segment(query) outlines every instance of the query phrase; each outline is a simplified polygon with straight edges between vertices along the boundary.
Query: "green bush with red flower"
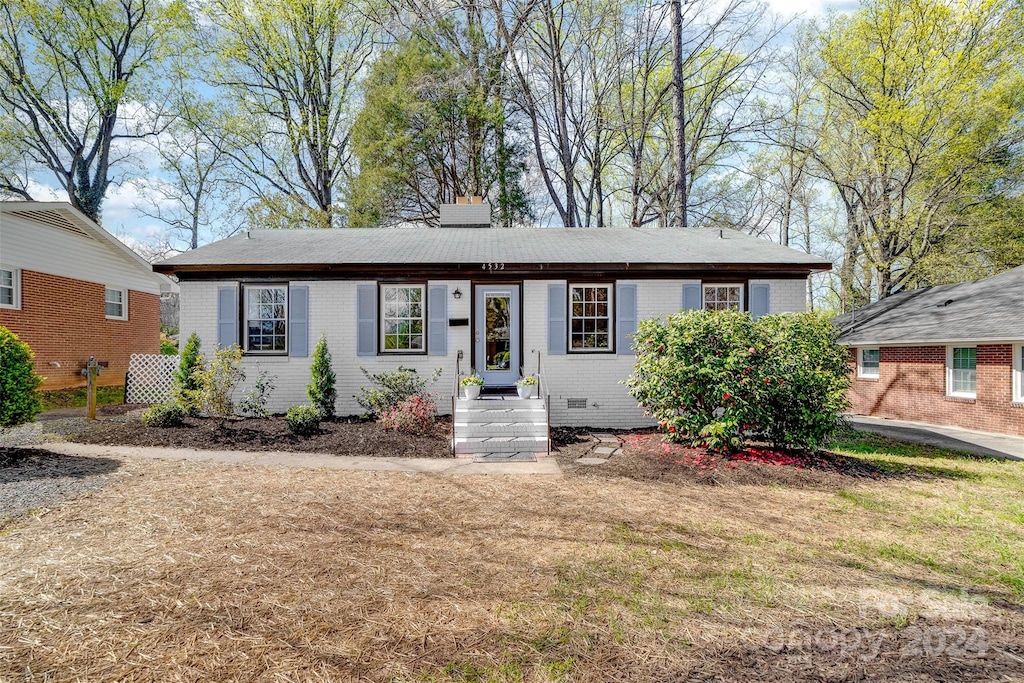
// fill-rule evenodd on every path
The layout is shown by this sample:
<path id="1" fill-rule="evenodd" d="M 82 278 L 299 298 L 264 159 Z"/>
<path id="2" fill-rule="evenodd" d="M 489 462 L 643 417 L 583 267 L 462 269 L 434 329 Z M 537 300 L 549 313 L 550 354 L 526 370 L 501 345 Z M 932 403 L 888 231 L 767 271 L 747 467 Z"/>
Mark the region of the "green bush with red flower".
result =
<path id="1" fill-rule="evenodd" d="M 838 415 L 845 409 L 847 381 L 846 351 L 837 344 L 837 330 L 826 318 L 813 314 L 771 315 L 754 321 L 746 314 L 733 311 L 695 311 L 670 315 L 666 323 L 658 319 L 641 321 L 632 343 L 637 357 L 634 374 L 627 382 L 630 392 L 658 423 L 668 439 L 721 451 L 737 450 L 749 441 L 766 441 L 777 447 L 807 449 L 821 446 L 838 426 Z"/>

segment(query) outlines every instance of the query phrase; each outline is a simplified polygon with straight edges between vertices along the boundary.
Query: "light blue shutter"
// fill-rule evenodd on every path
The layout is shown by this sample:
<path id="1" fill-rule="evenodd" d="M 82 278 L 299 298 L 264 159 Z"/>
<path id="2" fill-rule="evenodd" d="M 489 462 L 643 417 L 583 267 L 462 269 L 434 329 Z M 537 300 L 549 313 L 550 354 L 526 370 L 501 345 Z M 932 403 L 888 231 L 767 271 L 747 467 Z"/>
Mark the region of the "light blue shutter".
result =
<path id="1" fill-rule="evenodd" d="M 309 353 L 309 332 L 308 309 L 309 290 L 308 286 L 290 286 L 289 291 L 289 318 L 288 337 L 289 355 L 296 357 L 307 357 Z"/>
<path id="2" fill-rule="evenodd" d="M 702 307 L 701 284 L 687 284 L 683 286 L 682 303 L 682 310 L 689 311 L 700 310 Z"/>
<path id="3" fill-rule="evenodd" d="M 218 334 L 217 343 L 222 349 L 238 343 L 238 322 L 239 318 L 238 295 L 238 287 L 218 287 L 217 313 L 218 327 Z"/>
<path id="4" fill-rule="evenodd" d="M 549 284 L 548 289 L 548 352 L 553 355 L 565 355 L 567 347 L 566 312 L 567 308 L 566 285 L 562 284 Z"/>
<path id="5" fill-rule="evenodd" d="M 770 312 L 770 286 L 767 284 L 751 284 L 749 288 L 750 298 L 750 302 L 749 309 L 752 317 L 755 321 L 760 317 L 766 315 Z"/>
<path id="6" fill-rule="evenodd" d="M 356 353 L 360 356 L 370 356 L 377 354 L 377 299 L 378 289 L 376 285 L 358 285 L 357 290 L 357 346 Z"/>
<path id="7" fill-rule="evenodd" d="M 633 284 L 618 284 L 616 290 L 616 341 L 618 354 L 632 354 L 631 337 L 637 330 L 637 286 Z"/>
<path id="8" fill-rule="evenodd" d="M 447 286 L 430 286 L 428 297 L 428 351 L 430 355 L 447 355 Z"/>

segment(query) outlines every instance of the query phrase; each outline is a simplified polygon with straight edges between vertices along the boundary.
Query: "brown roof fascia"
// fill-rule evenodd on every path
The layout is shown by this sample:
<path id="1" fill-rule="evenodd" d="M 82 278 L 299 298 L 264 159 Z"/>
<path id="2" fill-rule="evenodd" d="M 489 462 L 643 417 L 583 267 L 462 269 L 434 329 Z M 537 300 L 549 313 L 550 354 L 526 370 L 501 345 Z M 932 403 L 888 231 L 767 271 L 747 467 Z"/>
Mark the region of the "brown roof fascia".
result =
<path id="1" fill-rule="evenodd" d="M 831 270 L 831 264 L 746 264 L 740 263 L 710 264 L 646 263 L 554 264 L 468 263 L 445 264 L 318 264 L 154 265 L 154 270 L 191 280 L 270 276 L 282 278 L 293 277 L 327 279 L 429 278 L 490 279 L 516 277 L 531 279 L 570 279 L 584 274 L 588 277 L 631 276 L 666 279 L 719 277 L 733 275 L 791 278 L 806 278 L 810 273 Z"/>

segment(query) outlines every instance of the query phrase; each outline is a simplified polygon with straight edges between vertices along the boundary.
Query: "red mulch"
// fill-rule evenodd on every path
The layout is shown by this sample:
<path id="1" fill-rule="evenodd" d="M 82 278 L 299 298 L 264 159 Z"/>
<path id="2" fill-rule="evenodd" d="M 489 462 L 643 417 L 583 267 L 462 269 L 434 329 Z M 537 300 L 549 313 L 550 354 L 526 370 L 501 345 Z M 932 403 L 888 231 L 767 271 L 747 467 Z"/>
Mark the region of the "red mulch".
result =
<path id="1" fill-rule="evenodd" d="M 600 466 L 573 465 L 576 458 L 587 455 L 592 443 L 578 443 L 561 448 L 559 463 L 581 476 L 614 476 L 646 481 L 654 480 L 712 485 L 764 485 L 777 484 L 796 487 L 821 488 L 842 488 L 855 480 L 890 478 L 893 473 L 865 461 L 825 451 L 803 452 L 774 450 L 766 446 L 754 446 L 732 454 L 715 453 L 706 449 L 663 442 L 661 434 L 656 432 L 635 432 L 621 435 L 622 451 Z"/>

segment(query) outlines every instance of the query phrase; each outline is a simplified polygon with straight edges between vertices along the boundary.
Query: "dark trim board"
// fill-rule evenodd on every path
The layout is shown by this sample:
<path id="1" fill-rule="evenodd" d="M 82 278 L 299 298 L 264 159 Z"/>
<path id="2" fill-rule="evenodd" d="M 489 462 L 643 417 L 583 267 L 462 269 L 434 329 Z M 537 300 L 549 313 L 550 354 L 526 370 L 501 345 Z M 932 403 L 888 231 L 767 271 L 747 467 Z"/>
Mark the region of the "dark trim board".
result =
<path id="1" fill-rule="evenodd" d="M 415 279 L 473 279 L 493 283 L 515 279 L 519 280 L 618 279 L 736 279 L 743 278 L 804 279 L 812 273 L 830 270 L 832 266 L 812 267 L 805 265 L 774 264 L 667 264 L 604 263 L 600 264 L 505 264 L 504 270 L 484 271 L 476 264 L 336 264 L 242 265 L 202 266 L 190 265 L 173 266 L 153 265 L 156 272 L 175 275 L 181 280 L 216 280 L 231 279 L 352 280 L 397 281 Z"/>

